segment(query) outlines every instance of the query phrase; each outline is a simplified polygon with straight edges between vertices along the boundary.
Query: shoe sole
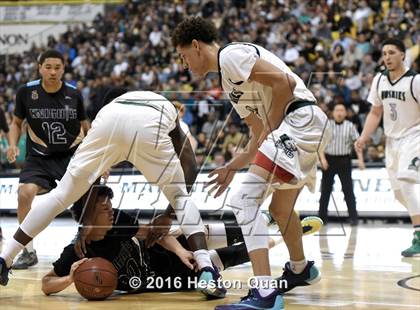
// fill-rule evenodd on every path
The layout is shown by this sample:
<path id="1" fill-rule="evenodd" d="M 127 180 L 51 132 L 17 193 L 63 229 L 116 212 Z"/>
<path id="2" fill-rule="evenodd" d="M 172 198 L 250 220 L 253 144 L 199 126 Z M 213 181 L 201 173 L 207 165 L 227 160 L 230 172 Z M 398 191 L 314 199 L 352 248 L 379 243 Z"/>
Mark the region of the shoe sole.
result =
<path id="1" fill-rule="evenodd" d="M 310 227 L 310 229 L 305 232 L 305 230 L 303 233 L 303 235 L 308 235 L 313 234 L 319 231 L 323 226 L 323 222 L 321 218 L 314 216 L 308 216 L 310 217 L 305 217 L 301 222 L 302 229 L 304 230 L 305 228 L 306 227 Z"/>

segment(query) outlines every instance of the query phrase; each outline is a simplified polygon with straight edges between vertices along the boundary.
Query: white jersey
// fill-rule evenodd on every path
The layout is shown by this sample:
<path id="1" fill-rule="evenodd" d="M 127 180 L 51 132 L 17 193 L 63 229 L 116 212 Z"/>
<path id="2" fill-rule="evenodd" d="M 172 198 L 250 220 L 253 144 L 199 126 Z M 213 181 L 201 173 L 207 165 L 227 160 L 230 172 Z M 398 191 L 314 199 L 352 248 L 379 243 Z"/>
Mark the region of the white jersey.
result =
<path id="1" fill-rule="evenodd" d="M 384 111 L 383 115 L 385 135 L 391 138 L 400 138 L 420 129 L 420 75 L 411 70 L 407 69 L 406 73 L 396 81 L 392 82 L 387 71 L 377 74 L 372 83 L 368 98 L 367 100 L 374 106 L 383 106 Z"/>
<path id="2" fill-rule="evenodd" d="M 270 109 L 272 101 L 272 88 L 263 84 L 249 80 L 251 72 L 255 63 L 258 58 L 265 60 L 293 78 L 296 82 L 296 86 L 294 90 L 294 100 L 316 101 L 315 97 L 306 87 L 301 79 L 294 73 L 290 69 L 282 60 L 264 48 L 254 44 L 237 42 L 239 43 L 232 43 L 220 49 L 218 55 L 218 61 L 221 84 L 224 91 L 228 93 L 231 103 L 241 118 L 247 117 L 251 112 L 255 113 L 264 121 L 267 117 L 267 113 Z"/>

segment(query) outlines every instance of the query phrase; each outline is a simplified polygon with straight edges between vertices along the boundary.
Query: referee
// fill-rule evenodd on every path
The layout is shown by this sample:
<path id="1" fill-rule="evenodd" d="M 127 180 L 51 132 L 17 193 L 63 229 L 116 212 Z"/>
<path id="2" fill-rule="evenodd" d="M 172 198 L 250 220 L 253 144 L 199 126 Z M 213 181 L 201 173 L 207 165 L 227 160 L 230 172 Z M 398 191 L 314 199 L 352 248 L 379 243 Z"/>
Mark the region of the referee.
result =
<path id="1" fill-rule="evenodd" d="M 333 109 L 333 119 L 329 120 L 332 131 L 332 138 L 330 144 L 326 147 L 325 152 L 320 154 L 321 164 L 323 174 L 321 184 L 321 194 L 320 201 L 319 216 L 326 224 L 328 220 L 328 205 L 334 182 L 335 175 L 338 174 L 342 185 L 342 190 L 344 194 L 344 198 L 347 205 L 351 226 L 357 225 L 358 221 L 358 216 L 356 208 L 356 202 L 353 190 L 353 186 L 351 174 L 351 154 L 353 143 L 359 136 L 359 135 L 353 123 L 345 119 L 347 115 L 345 106 L 341 103 L 336 103 Z M 365 167 L 362 153 L 358 151 L 357 155 L 359 167 L 362 171 Z"/>

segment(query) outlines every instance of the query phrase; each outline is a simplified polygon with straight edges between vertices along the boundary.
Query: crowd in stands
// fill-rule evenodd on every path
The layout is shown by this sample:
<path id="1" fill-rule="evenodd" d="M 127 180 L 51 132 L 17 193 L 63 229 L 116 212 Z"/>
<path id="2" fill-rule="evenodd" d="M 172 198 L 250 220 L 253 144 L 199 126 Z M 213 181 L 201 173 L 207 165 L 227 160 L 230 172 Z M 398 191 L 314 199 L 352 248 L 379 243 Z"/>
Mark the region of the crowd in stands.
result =
<path id="1" fill-rule="evenodd" d="M 33 46 L 30 51 L 0 57 L 0 106 L 6 113 L 9 123 L 14 110 L 14 98 L 19 85 L 38 78 L 37 67 L 37 57 L 46 48 L 55 48 L 65 55 L 66 69 L 64 80 L 75 85 L 81 91 L 89 118 L 93 119 L 101 107 L 105 92 L 112 86 L 123 86 L 135 90 L 151 90 L 160 92 L 183 108 L 183 121 L 188 126 L 194 140 L 198 162 L 206 164 L 209 168 L 221 165 L 244 147 L 248 139 L 246 127 L 234 112 L 225 123 L 226 116 L 231 110 L 231 105 L 224 99 L 217 73 L 204 80 L 197 80 L 184 69 L 174 48 L 171 44 L 171 31 L 175 25 L 188 15 L 200 15 L 213 21 L 217 26 L 221 45 L 234 41 L 248 41 L 264 46 L 285 61 L 305 82 L 314 93 L 321 107 L 328 113 L 336 102 L 343 102 L 348 110 L 348 118 L 361 130 L 370 107 L 366 100 L 373 76 L 383 68 L 381 61 L 381 41 L 391 36 L 403 40 L 406 46 L 406 65 L 415 71 L 419 71 L 419 56 L 420 36 L 418 28 L 420 13 L 417 1 L 339 0 L 304 1 L 298 0 L 258 1 L 224 0 L 202 1 L 197 0 L 181 1 L 142 1 L 138 0 L 115 6 L 108 6 L 105 15 L 98 15 L 91 24 L 70 25 L 66 32 L 56 37 L 49 37 L 47 46 Z M 380 127 L 372 137 L 365 154 L 366 162 L 383 162 L 384 152 L 384 132 Z M 0 145 L 2 167 L 8 168 L 4 153 L 7 146 L 3 135 Z M 21 150 L 24 155 L 25 143 L 21 141 Z"/>

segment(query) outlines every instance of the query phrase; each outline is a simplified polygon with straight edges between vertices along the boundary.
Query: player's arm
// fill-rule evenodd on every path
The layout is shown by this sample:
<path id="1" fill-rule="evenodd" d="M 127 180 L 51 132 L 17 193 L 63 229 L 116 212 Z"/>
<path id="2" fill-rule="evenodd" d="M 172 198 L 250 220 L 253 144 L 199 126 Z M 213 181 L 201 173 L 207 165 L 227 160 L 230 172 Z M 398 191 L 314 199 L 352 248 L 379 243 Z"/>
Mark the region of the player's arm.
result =
<path id="1" fill-rule="evenodd" d="M 16 158 L 19 154 L 19 149 L 17 146 L 20 136 L 21 135 L 23 119 L 20 118 L 15 115 L 16 116 L 13 116 L 12 124 L 10 125 L 10 129 L 8 134 L 7 135 L 9 146 L 7 150 L 7 158 L 10 163 L 11 163 L 15 162 Z"/>
<path id="2" fill-rule="evenodd" d="M 191 251 L 189 251 L 183 247 L 179 241 L 173 236 L 167 235 L 157 243 L 159 244 L 167 250 L 172 252 L 176 254 L 186 266 L 193 270 L 194 266 L 192 262 L 193 260 L 193 256 Z"/>
<path id="3" fill-rule="evenodd" d="M 260 58 L 256 60 L 256 61 L 252 69 L 249 79 L 272 88 L 272 103 L 270 109 L 264 117 L 264 129 L 258 141 L 259 146 L 263 142 L 270 132 L 279 127 L 284 117 L 286 105 L 294 98 L 293 92 L 296 86 L 296 81 L 286 73 L 280 70 L 272 64 Z"/>
<path id="4" fill-rule="evenodd" d="M 90 122 L 88 120 L 84 120 L 80 122 L 81 126 L 82 129 L 85 136 L 86 136 L 88 132 L 91 127 Z"/>
<path id="5" fill-rule="evenodd" d="M 209 190 L 210 193 L 216 192 L 214 196 L 216 198 L 222 194 L 227 188 L 233 179 L 236 172 L 243 168 L 247 165 L 254 159 L 259 147 L 258 141 L 263 131 L 264 126 L 261 120 L 257 117 L 255 113 L 250 113 L 247 117 L 243 118 L 251 130 L 251 136 L 249 141 L 247 145 L 246 151 L 242 152 L 237 155 L 227 164 L 212 171 L 208 176 L 209 177 L 217 176 L 205 184 L 207 185 L 205 187 L 212 186 Z"/>
<path id="6" fill-rule="evenodd" d="M 87 257 L 73 263 L 69 274 L 65 276 L 59 276 L 55 273 L 54 269 L 50 270 L 42 279 L 42 290 L 44 294 L 48 295 L 59 292 L 65 289 L 69 286 L 74 282 L 74 277 L 73 279 L 74 272 L 79 266 L 87 260 Z"/>
<path id="7" fill-rule="evenodd" d="M 378 127 L 383 115 L 383 106 L 381 105 L 372 105 L 372 107 L 366 119 L 364 127 L 359 139 L 355 142 L 354 146 L 355 146 L 356 153 L 360 152 L 361 153 L 369 137 L 376 129 Z"/>

